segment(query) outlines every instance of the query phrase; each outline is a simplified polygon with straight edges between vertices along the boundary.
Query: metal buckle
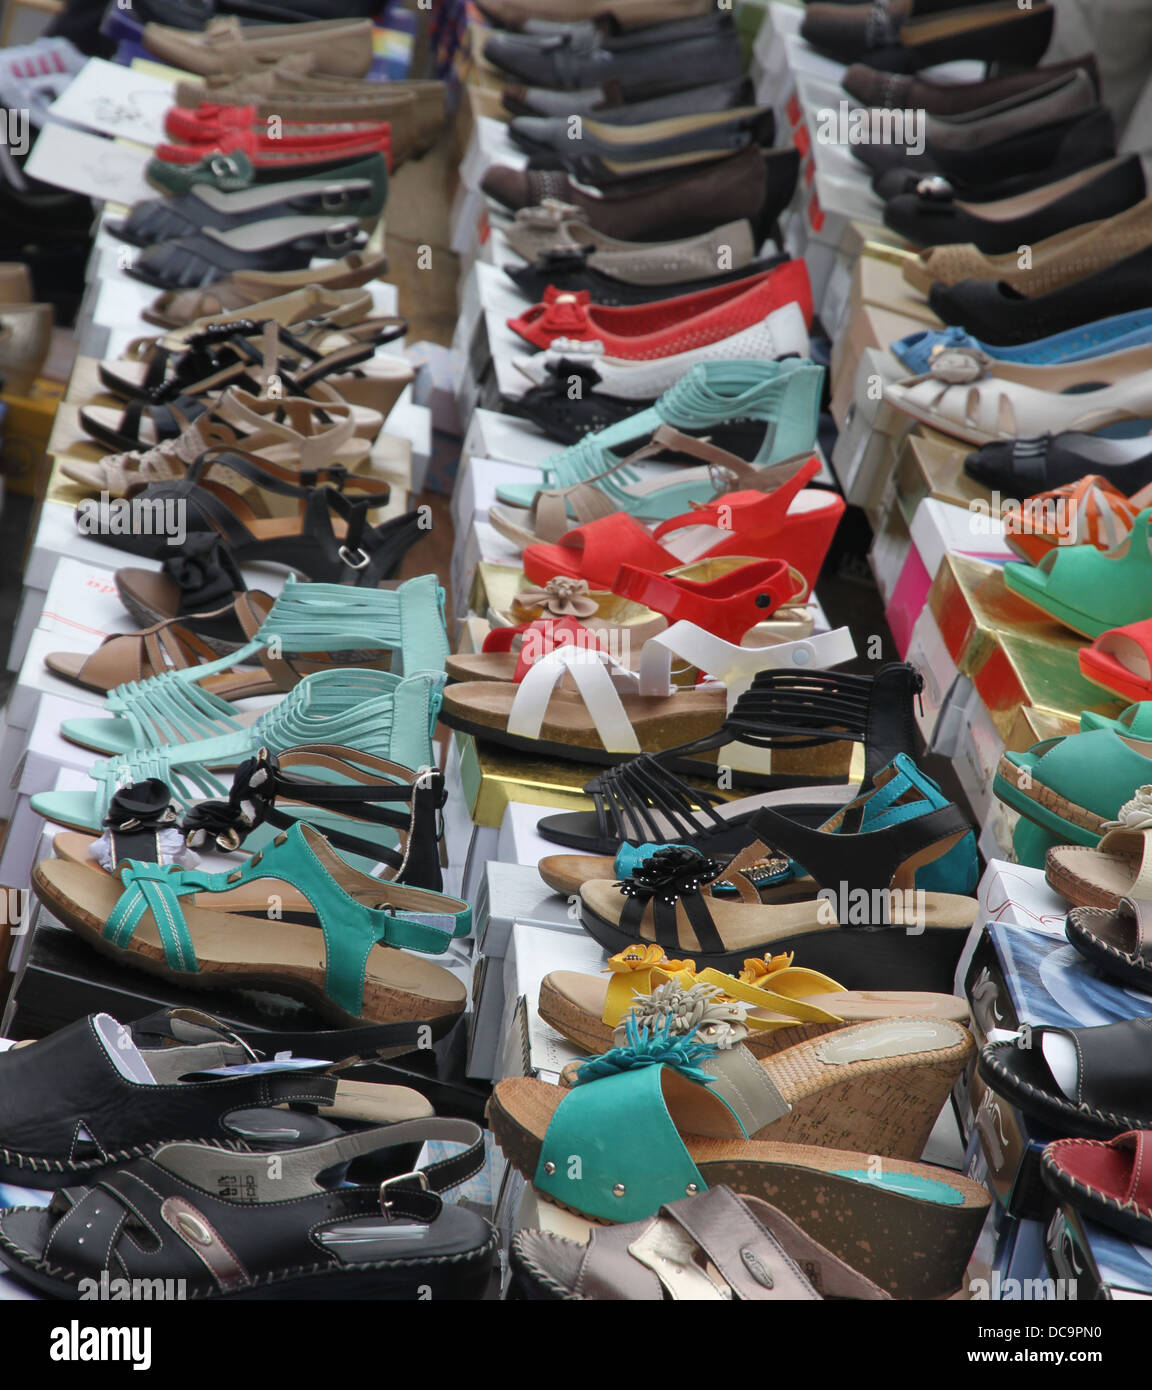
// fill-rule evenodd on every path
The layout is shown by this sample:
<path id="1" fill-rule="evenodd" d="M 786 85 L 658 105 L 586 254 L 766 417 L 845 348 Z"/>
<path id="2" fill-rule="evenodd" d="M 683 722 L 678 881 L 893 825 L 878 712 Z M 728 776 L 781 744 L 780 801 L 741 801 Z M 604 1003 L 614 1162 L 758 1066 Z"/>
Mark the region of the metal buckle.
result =
<path id="1" fill-rule="evenodd" d="M 211 157 L 209 161 L 209 170 L 218 177 L 229 175 L 239 175 L 239 169 L 236 163 L 226 156 L 218 155 Z"/>
<path id="2" fill-rule="evenodd" d="M 347 546 L 341 545 L 338 550 L 339 557 L 348 566 L 356 570 L 363 570 L 369 563 L 369 557 L 362 549 L 358 548 L 355 553 L 360 557 L 358 561 L 352 558 Z"/>
<path id="3" fill-rule="evenodd" d="M 421 1170 L 413 1171 L 387 1178 L 381 1182 L 379 1192 L 379 1201 L 382 1212 L 390 1219 L 393 1201 L 384 1194 L 390 1187 L 414 1180 L 419 1190 L 423 1192 L 430 1192 L 431 1188 L 426 1172 Z"/>
<path id="4" fill-rule="evenodd" d="M 330 211 L 339 209 L 347 200 L 343 185 L 331 185 L 324 188 L 321 193 L 321 205 L 323 209 Z"/>

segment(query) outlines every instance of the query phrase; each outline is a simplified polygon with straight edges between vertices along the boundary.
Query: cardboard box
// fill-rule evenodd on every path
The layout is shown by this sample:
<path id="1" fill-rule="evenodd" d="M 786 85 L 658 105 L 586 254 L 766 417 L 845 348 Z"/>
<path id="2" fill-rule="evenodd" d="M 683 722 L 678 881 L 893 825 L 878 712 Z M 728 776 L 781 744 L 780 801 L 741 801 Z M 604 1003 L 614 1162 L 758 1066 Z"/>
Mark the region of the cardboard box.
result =
<path id="1" fill-rule="evenodd" d="M 31 393 L 25 396 L 5 391 L 0 396 L 5 408 L 3 431 L 0 437 L 0 467 L 7 489 L 16 494 L 33 497 L 43 496 L 49 469 L 48 446 L 57 410 L 65 394 L 65 387 L 59 383 L 42 378 L 37 381 Z"/>

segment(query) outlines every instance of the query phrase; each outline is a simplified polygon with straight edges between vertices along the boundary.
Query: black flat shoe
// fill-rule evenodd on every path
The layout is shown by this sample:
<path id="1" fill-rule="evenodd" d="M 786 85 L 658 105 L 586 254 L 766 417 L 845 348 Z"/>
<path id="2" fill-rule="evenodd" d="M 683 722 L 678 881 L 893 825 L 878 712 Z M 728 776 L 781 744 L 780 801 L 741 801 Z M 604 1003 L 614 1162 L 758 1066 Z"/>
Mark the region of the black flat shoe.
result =
<path id="1" fill-rule="evenodd" d="M 1073 483 L 1090 474 L 1100 475 L 1130 497 L 1152 482 L 1152 442 L 1146 437 L 1115 439 L 1075 432 L 987 444 L 965 457 L 965 473 L 980 483 L 1009 497 L 1026 498 Z"/>
<path id="2" fill-rule="evenodd" d="M 611 36 L 581 29 L 570 35 L 549 35 L 533 40 L 531 36 L 495 34 L 485 42 L 484 58 L 520 84 L 557 91 L 589 89 L 612 83 L 624 99 L 644 99 L 707 83 L 739 79 L 743 72 L 743 52 L 731 17 L 718 15 L 697 19 L 676 21 Z"/>
<path id="3" fill-rule="evenodd" d="M 171 241 L 148 245 L 126 270 L 131 277 L 161 289 L 182 289 L 206 287 L 239 271 L 275 272 L 305 269 L 314 258 L 339 259 L 366 246 L 368 240 L 356 221 L 334 221 L 321 217 L 286 217 L 252 224 L 222 232 L 209 228 Z"/>
<path id="4" fill-rule="evenodd" d="M 733 283 L 764 272 L 782 263 L 787 258 L 778 256 L 752 262 L 740 268 L 710 277 L 663 284 L 634 284 L 603 273 L 588 264 L 590 251 L 586 248 L 545 251 L 534 263 L 517 267 L 505 266 L 505 272 L 532 304 L 541 302 L 548 285 L 567 292 L 588 291 L 593 304 L 612 306 L 645 304 L 702 291 L 724 284 Z"/>
<path id="5" fill-rule="evenodd" d="M 126 1286 L 136 1279 L 169 1280 L 190 1300 L 269 1299 L 480 1300 L 495 1268 L 497 1241 L 489 1222 L 464 1206 L 444 1202 L 438 1194 L 470 1178 L 484 1167 L 483 1131 L 470 1121 L 432 1118 L 372 1128 L 281 1152 L 243 1153 L 204 1144 L 162 1144 L 148 1157 L 128 1162 L 93 1185 L 58 1188 L 49 1207 L 12 1207 L 0 1214 L 0 1259 L 14 1276 L 46 1296 L 68 1300 L 92 1297 L 89 1288 Z M 361 1185 L 348 1180 L 349 1165 L 428 1140 L 466 1145 L 464 1152 L 409 1173 Z"/>
<path id="6" fill-rule="evenodd" d="M 749 79 L 734 79 L 698 86 L 642 101 L 625 101 L 618 86 L 612 83 L 582 91 L 553 91 L 545 88 L 506 86 L 502 96 L 502 103 L 506 111 L 514 117 L 560 117 L 566 119 L 573 115 L 587 116 L 605 124 L 617 126 L 634 125 L 703 112 L 715 112 L 755 104 L 755 89 Z"/>
<path id="7" fill-rule="evenodd" d="M 807 8 L 800 36 L 818 51 L 844 64 L 862 62 L 873 68 L 896 73 L 909 73 L 959 59 L 979 59 L 989 65 L 1032 67 L 1040 61 L 1050 42 L 1054 21 L 1054 8 L 1045 2 L 1023 11 L 1012 0 L 935 13 L 936 7 L 919 0 L 910 0 L 907 15 L 891 13 L 882 5 L 812 4 Z"/>
<path id="8" fill-rule="evenodd" d="M 1115 315 L 1152 307 L 1152 247 L 1148 247 L 1098 272 L 1044 295 L 1027 297 L 1005 282 L 968 280 L 952 285 L 935 284 L 929 294 L 930 306 L 944 323 L 963 328 L 979 340 L 994 346 L 1011 346 L 1032 342 Z"/>
<path id="9" fill-rule="evenodd" d="M 503 403 L 504 412 L 535 425 L 546 437 L 564 445 L 576 444 L 588 434 L 608 427 L 654 404 L 655 397 L 649 400 L 624 399 L 598 393 L 593 388 L 597 379 L 593 366 L 561 362 L 550 367 L 548 376 L 543 384 L 533 386 L 519 398 L 506 398 Z M 581 381 L 581 393 L 575 397 L 570 394 L 575 380 Z"/>
<path id="10" fill-rule="evenodd" d="M 1100 96 L 1100 80 L 1095 55 L 1087 54 L 1074 59 L 1029 70 L 1011 71 L 982 81 L 965 83 L 935 82 L 916 76 L 887 74 L 861 63 L 853 64 L 844 75 L 841 85 L 861 106 L 923 110 L 930 116 L 953 118 L 1045 86 L 1057 77 L 1080 70 L 1087 74 Z"/>
<path id="11" fill-rule="evenodd" d="M 1014 252 L 1022 245 L 1032 245 L 1067 230 L 1119 214 L 1143 200 L 1147 192 L 1144 168 L 1138 155 L 1126 155 L 1026 192 L 1011 204 L 973 204 L 954 193 L 947 181 L 932 176 L 921 182 L 918 192 L 889 199 L 884 210 L 885 224 L 919 246 L 971 243 L 987 254 Z"/>

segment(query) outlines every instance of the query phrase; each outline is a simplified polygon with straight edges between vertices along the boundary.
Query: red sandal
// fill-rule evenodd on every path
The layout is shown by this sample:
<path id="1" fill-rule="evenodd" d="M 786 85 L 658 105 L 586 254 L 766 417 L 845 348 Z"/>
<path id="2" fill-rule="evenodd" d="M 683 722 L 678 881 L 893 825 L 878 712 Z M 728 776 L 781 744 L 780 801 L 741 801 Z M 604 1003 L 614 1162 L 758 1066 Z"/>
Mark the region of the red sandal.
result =
<path id="1" fill-rule="evenodd" d="M 1107 630 L 1093 641 L 1090 646 L 1081 647 L 1078 654 L 1081 672 L 1086 679 L 1134 704 L 1152 700 L 1152 618 Z"/>
<path id="2" fill-rule="evenodd" d="M 697 293 L 636 306 L 608 307 L 591 304 L 588 291 L 562 292 L 549 285 L 543 301 L 507 323 L 510 328 L 535 347 L 548 348 L 558 340 L 600 343 L 608 356 L 632 360 L 659 359 L 711 344 L 763 321 L 767 315 L 794 301 L 802 310 L 806 325 L 810 324 L 813 310 L 811 290 L 806 264 L 801 260 L 792 260 L 748 279 Z"/>
<path id="3" fill-rule="evenodd" d="M 523 550 L 523 573 L 534 582 L 543 584 L 556 575 L 585 580 L 594 588 L 613 588 L 624 554 L 636 568 L 658 574 L 695 560 L 725 556 L 780 559 L 798 570 L 811 589 L 814 585 L 846 505 L 839 494 L 825 490 L 782 488 L 768 494 L 749 490 L 730 493 L 659 525 L 652 533 L 627 513 L 616 513 L 570 530 L 554 545 L 532 545 Z M 662 537 L 679 532 L 674 549 L 659 544 Z M 813 477 L 819 466 L 814 459 L 805 477 Z"/>

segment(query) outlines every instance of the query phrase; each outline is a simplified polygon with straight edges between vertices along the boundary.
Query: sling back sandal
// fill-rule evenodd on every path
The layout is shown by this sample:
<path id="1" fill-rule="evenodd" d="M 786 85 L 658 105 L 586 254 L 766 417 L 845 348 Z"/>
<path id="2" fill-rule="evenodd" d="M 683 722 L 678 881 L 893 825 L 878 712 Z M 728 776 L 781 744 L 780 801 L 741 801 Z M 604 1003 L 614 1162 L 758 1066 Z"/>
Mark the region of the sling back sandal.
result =
<path id="1" fill-rule="evenodd" d="M 695 1042 L 670 1047 L 663 1039 L 634 1035 L 631 1045 L 584 1064 L 578 1085 L 570 1090 L 527 1077 L 498 1081 L 489 1105 L 489 1123 L 506 1158 L 549 1200 L 600 1222 L 623 1223 L 650 1218 L 662 1205 L 724 1185 L 741 1194 L 759 1197 L 805 1216 L 807 1233 L 897 1298 L 946 1297 L 958 1288 L 990 1201 L 987 1190 L 951 1171 L 886 1157 L 878 1176 L 863 1152 L 775 1138 L 777 1125 L 788 1122 L 784 1062 L 794 1050 L 815 1059 L 813 1049 L 823 1047 L 836 1067 L 834 1044 L 853 1028 L 770 1058 L 772 1075 L 738 1048 L 719 1054 Z M 903 1113 L 876 1062 L 845 1064 L 875 1068 L 876 1102 L 890 1123 Z M 854 1082 L 833 1082 L 825 1098 L 847 1096 Z M 921 1024 L 926 1031 L 940 1029 L 941 1043 L 955 1024 Z M 722 1083 L 717 1066 L 739 1077 L 739 1085 Z M 567 1162 L 569 1154 L 583 1157 L 579 1170 Z M 835 1126 L 850 1135 L 854 1125 Z"/>
<path id="2" fill-rule="evenodd" d="M 232 606 L 247 641 L 228 656 L 198 665 L 176 662 L 145 681 L 132 680 L 110 691 L 106 708 L 112 718 L 67 720 L 61 725 L 62 736 L 100 753 L 119 754 L 235 733 L 241 725 L 229 704 L 248 695 L 287 691 L 316 670 L 384 666 L 394 674 L 441 670 L 448 648 L 443 619 L 443 593 L 432 574 L 404 582 L 393 589 L 346 589 L 337 585 L 302 584 L 290 577 L 274 604 L 261 594 L 242 594 Z M 111 640 L 80 668 L 85 669 L 107 650 L 110 661 L 116 657 Z M 261 673 L 236 668 L 259 664 Z"/>
<path id="3" fill-rule="evenodd" d="M 978 1072 L 991 1089 L 1050 1130 L 1069 1137 L 1110 1139 L 1128 1130 L 1152 1128 L 1150 1048 L 1152 1018 L 1133 1018 L 1096 1027 L 1067 1028 L 1044 1026 L 1027 1027 L 1014 1039 L 985 1045 L 978 1058 Z"/>
<path id="4" fill-rule="evenodd" d="M 533 1228 L 518 1231 L 513 1238 L 510 1258 L 514 1281 L 511 1296 L 533 1300 L 728 1301 L 818 1300 L 824 1297 L 873 1300 L 891 1297 L 809 1236 L 792 1220 L 760 1198 L 738 1195 L 722 1184 L 696 1196 L 662 1205 L 653 1218 L 620 1226 L 592 1228 L 586 1245 Z"/>
<path id="5" fill-rule="evenodd" d="M 341 1095 L 341 1073 L 323 1062 L 282 1058 L 251 1067 L 255 1052 L 209 1017 L 194 1043 L 134 1039 L 130 1031 L 105 1012 L 82 1018 L 35 1042 L 18 1044 L 0 1055 L 3 1101 L 0 1111 L 0 1178 L 23 1187 L 53 1188 L 63 1181 L 95 1181 L 118 1165 L 149 1153 L 169 1139 L 210 1143 L 227 1150 L 268 1142 L 259 1120 L 268 1107 L 284 1106 L 331 1119 L 347 1114 L 349 1094 Z M 413 1095 L 404 1088 L 357 1084 L 380 1121 L 386 1112 L 401 1116 L 413 1107 Z"/>
<path id="6" fill-rule="evenodd" d="M 633 946 L 608 959 L 608 976 L 554 970 L 542 980 L 537 1007 L 540 1018 L 587 1052 L 602 1052 L 623 1041 L 624 1022 L 633 1010 L 671 1002 L 685 995 L 692 997 L 695 1036 L 707 1043 L 711 1016 L 721 1017 L 728 1028 L 743 1034 L 741 1040 L 757 1058 L 854 1023 L 910 1016 L 947 1019 L 964 1025 L 970 1016 L 965 1001 L 949 995 L 892 991 L 848 991 L 828 976 L 793 964 L 791 954 L 747 959 L 738 975 L 727 975 L 712 969 L 697 970 L 691 960 L 670 961 L 658 946 Z M 672 992 L 660 989 L 673 984 Z"/>
<path id="7" fill-rule="evenodd" d="M 1149 1158 L 1149 1173 L 1152 1174 L 1152 1134 L 1147 1130 L 1131 1130 L 1105 1142 L 1087 1139 L 1062 1139 L 1047 1145 L 1042 1156 L 1041 1173 L 1044 1182 L 1061 1203 L 1069 1205 L 1095 1222 L 1117 1232 L 1140 1246 L 1152 1245 L 1152 1192 L 1144 1175 L 1144 1159 Z"/>
<path id="8" fill-rule="evenodd" d="M 119 962 L 188 987 L 260 988 L 306 1000 L 325 1018 L 348 1027 L 399 1022 L 430 1024 L 434 1036 L 442 1035 L 465 1009 L 467 991 L 457 976 L 413 953 L 438 954 L 471 931 L 471 909 L 463 901 L 438 893 L 386 883 L 355 870 L 341 860 L 316 830 L 297 823 L 236 870 L 216 874 L 127 860 L 116 876 L 58 860 L 45 860 L 34 870 L 34 891 L 57 917 L 91 945 Z M 284 917 L 277 921 L 268 916 L 272 901 Z"/>
<path id="9" fill-rule="evenodd" d="M 175 1279 L 190 1300 L 262 1298 L 416 1300 L 425 1298 L 475 1300 L 484 1296 L 495 1266 L 497 1241 L 489 1222 L 464 1206 L 444 1202 L 439 1194 L 482 1170 L 483 1134 L 471 1121 L 431 1118 L 367 1130 L 276 1153 L 241 1153 L 196 1143 L 168 1143 L 85 1186 L 57 1190 L 49 1208 L 8 1208 L 0 1218 L 0 1259 L 17 1278 L 49 1297 L 78 1300 L 89 1286 L 106 1280 Z M 350 1184 L 345 1175 L 356 1160 L 426 1140 L 466 1145 L 465 1150 L 416 1172 L 364 1185 Z"/>
<path id="10" fill-rule="evenodd" d="M 879 778 L 875 789 L 842 808 L 820 831 L 800 825 L 766 806 L 757 811 L 748 824 L 758 838 L 725 866 L 692 850 L 638 864 L 629 879 L 586 882 L 581 890 L 581 922 L 610 955 L 637 943 L 658 945 L 675 958 L 689 957 L 728 974 L 739 969 L 745 957 L 796 951 L 810 968 L 832 975 L 850 989 L 904 989 L 949 992 L 960 950 L 979 909 L 974 898 L 913 888 L 916 867 L 942 858 L 972 830 L 958 808 L 951 804 L 874 830 L 851 832 L 842 827 L 858 824 L 866 797 L 884 792 Z M 782 854 L 803 865 L 819 888 L 818 895 L 801 902 L 764 904 L 749 869 Z"/>
<path id="11" fill-rule="evenodd" d="M 760 805 L 777 805 L 793 818 L 816 825 L 872 784 L 877 773 L 902 754 L 914 763 L 916 746 L 913 699 L 921 692 L 923 677 L 907 663 L 888 663 L 873 677 L 834 671 L 763 671 L 756 675 L 749 690 L 741 694 L 716 735 L 701 743 L 629 760 L 601 774 L 585 788 L 595 804 L 592 811 L 554 814 L 540 819 L 537 832 L 546 839 L 584 854 L 615 856 L 624 842 L 687 842 L 709 856 L 720 857 L 740 852 L 754 836 L 748 824 Z M 684 776 L 702 772 L 697 754 L 710 754 L 721 764 L 734 767 L 734 781 L 769 781 L 772 750 L 815 748 L 842 740 L 862 743 L 865 755 L 864 779 L 858 784 L 843 781 L 811 786 L 813 779 L 794 779 L 794 786 L 728 802 L 714 792 L 684 781 Z"/>

